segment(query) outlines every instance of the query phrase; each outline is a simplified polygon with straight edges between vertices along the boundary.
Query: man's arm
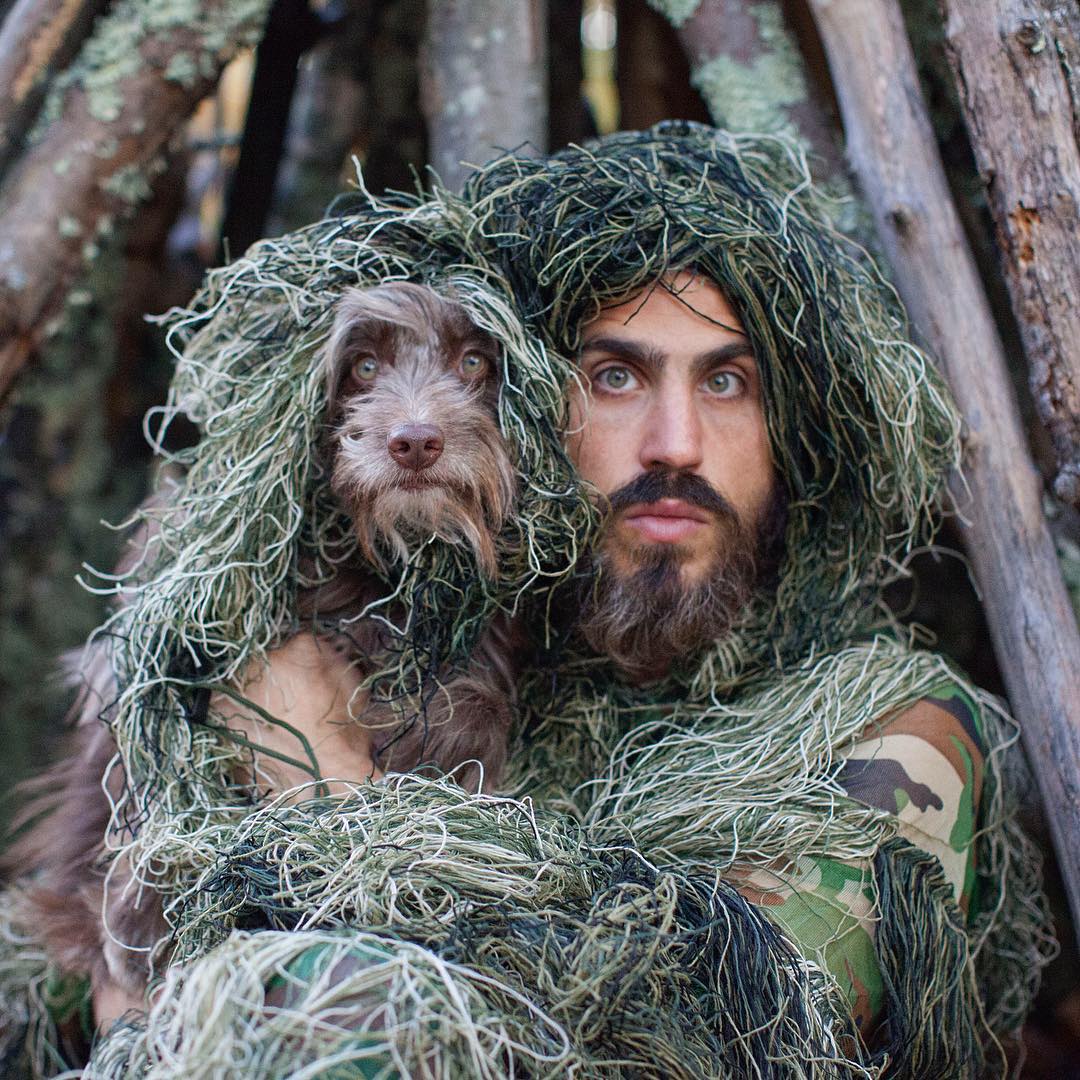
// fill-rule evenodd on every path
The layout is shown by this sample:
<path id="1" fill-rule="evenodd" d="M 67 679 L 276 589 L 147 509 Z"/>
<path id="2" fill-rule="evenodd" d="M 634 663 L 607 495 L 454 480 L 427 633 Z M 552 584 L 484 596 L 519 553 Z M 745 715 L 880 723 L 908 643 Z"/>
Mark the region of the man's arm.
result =
<path id="1" fill-rule="evenodd" d="M 899 820 L 899 836 L 937 857 L 960 909 L 966 913 L 975 898 L 974 840 L 982 788 L 985 748 L 975 703 L 954 684 L 948 683 L 905 711 L 885 717 L 868 727 L 848 756 L 838 778 L 852 799 L 887 811 Z M 883 1005 L 883 987 L 874 943 L 876 922 L 871 861 L 803 857 L 784 866 L 748 872 L 732 880 L 747 899 L 759 905 L 803 954 L 820 960 L 847 993 L 854 1017 L 864 1035 L 871 1033 Z"/>
<path id="2" fill-rule="evenodd" d="M 231 729 L 259 747 L 301 762 L 308 761 L 307 749 L 290 727 L 303 736 L 317 760 L 319 775 L 336 781 L 357 782 L 382 776 L 371 757 L 369 733 L 355 721 L 367 700 L 367 692 L 360 689 L 363 676 L 356 666 L 330 643 L 311 634 L 300 634 L 268 653 L 266 664 L 252 664 L 241 681 L 240 693 L 255 709 L 220 692 L 210 703 Z M 312 780 L 311 773 L 267 753 L 254 750 L 254 781 L 263 792 L 271 795 Z M 331 782 L 327 786 L 331 794 L 344 790 L 346 784 Z M 289 726 L 279 725 L 263 717 L 259 709 Z"/>

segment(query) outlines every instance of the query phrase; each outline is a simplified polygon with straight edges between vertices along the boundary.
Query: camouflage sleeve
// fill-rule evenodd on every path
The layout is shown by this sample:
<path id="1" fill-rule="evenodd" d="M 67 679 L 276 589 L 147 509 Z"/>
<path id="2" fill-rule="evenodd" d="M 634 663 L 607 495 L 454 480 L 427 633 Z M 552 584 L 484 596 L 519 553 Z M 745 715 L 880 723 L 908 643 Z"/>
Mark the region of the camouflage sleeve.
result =
<path id="1" fill-rule="evenodd" d="M 885 810 L 898 818 L 900 835 L 938 857 L 963 911 L 972 903 L 975 878 L 974 845 L 985 751 L 976 703 L 958 686 L 947 682 L 906 711 L 886 716 L 871 726 L 850 753 L 838 777 L 851 799 Z M 746 899 L 761 905 L 801 952 L 820 961 L 847 992 L 853 1014 L 862 1031 L 868 1031 L 882 1006 L 883 989 L 874 946 L 874 912 L 871 868 L 864 862 L 801 857 L 785 866 L 742 873 L 735 882 Z"/>

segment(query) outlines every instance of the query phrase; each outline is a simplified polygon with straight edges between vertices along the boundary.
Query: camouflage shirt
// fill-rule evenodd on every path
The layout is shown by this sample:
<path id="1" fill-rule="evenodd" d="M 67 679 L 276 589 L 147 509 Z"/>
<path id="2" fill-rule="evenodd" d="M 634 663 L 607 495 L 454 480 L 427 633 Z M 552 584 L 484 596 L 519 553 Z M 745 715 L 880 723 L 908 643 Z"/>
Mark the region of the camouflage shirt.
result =
<path id="1" fill-rule="evenodd" d="M 981 792 L 985 743 L 978 723 L 979 707 L 959 686 L 946 682 L 905 711 L 888 715 L 871 725 L 847 757 L 838 778 L 850 798 L 897 816 L 900 836 L 937 857 L 961 909 L 967 913 L 975 902 L 974 842 Z M 736 875 L 735 883 L 746 898 L 763 907 L 801 953 L 822 963 L 847 992 L 853 1015 L 864 1034 L 870 1032 L 883 1004 L 883 987 L 874 944 L 876 922 L 872 870 L 868 862 L 801 857 L 779 867 L 753 869 Z"/>

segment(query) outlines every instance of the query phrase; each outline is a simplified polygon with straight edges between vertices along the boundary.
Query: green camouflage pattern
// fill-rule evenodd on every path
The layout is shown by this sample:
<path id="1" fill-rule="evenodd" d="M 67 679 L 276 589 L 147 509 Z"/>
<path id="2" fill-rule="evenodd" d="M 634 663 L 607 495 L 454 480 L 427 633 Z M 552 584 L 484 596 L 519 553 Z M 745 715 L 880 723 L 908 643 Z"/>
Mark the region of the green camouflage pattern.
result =
<path id="1" fill-rule="evenodd" d="M 985 744 L 976 703 L 962 688 L 950 681 L 905 711 L 882 717 L 848 753 L 837 777 L 851 799 L 892 813 L 900 821 L 899 835 L 937 857 L 962 911 L 969 912 L 975 885 L 974 841 L 981 793 Z M 874 944 L 876 919 L 873 875 L 869 861 L 845 861 L 803 856 L 785 865 L 737 872 L 733 879 L 746 899 L 763 907 L 798 950 L 827 969 L 846 992 L 855 1020 L 864 1034 L 870 1031 L 883 1005 L 883 987 Z"/>

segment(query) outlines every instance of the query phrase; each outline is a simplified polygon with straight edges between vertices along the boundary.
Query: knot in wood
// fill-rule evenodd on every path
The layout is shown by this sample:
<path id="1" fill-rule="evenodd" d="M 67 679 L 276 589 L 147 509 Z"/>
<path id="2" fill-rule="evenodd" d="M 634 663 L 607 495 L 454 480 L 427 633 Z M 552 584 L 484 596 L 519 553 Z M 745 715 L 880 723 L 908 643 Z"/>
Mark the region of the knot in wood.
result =
<path id="1" fill-rule="evenodd" d="M 1025 19 L 1015 33 L 1016 40 L 1033 55 L 1038 54 L 1047 46 L 1046 38 L 1040 23 L 1034 19 Z"/>
<path id="2" fill-rule="evenodd" d="M 915 223 L 915 213 L 912 207 L 903 203 L 897 203 L 888 210 L 887 217 L 897 234 L 903 236 L 911 230 Z"/>
<path id="3" fill-rule="evenodd" d="M 1053 483 L 1054 493 L 1064 504 L 1080 508 L 1080 460 L 1063 465 Z"/>

